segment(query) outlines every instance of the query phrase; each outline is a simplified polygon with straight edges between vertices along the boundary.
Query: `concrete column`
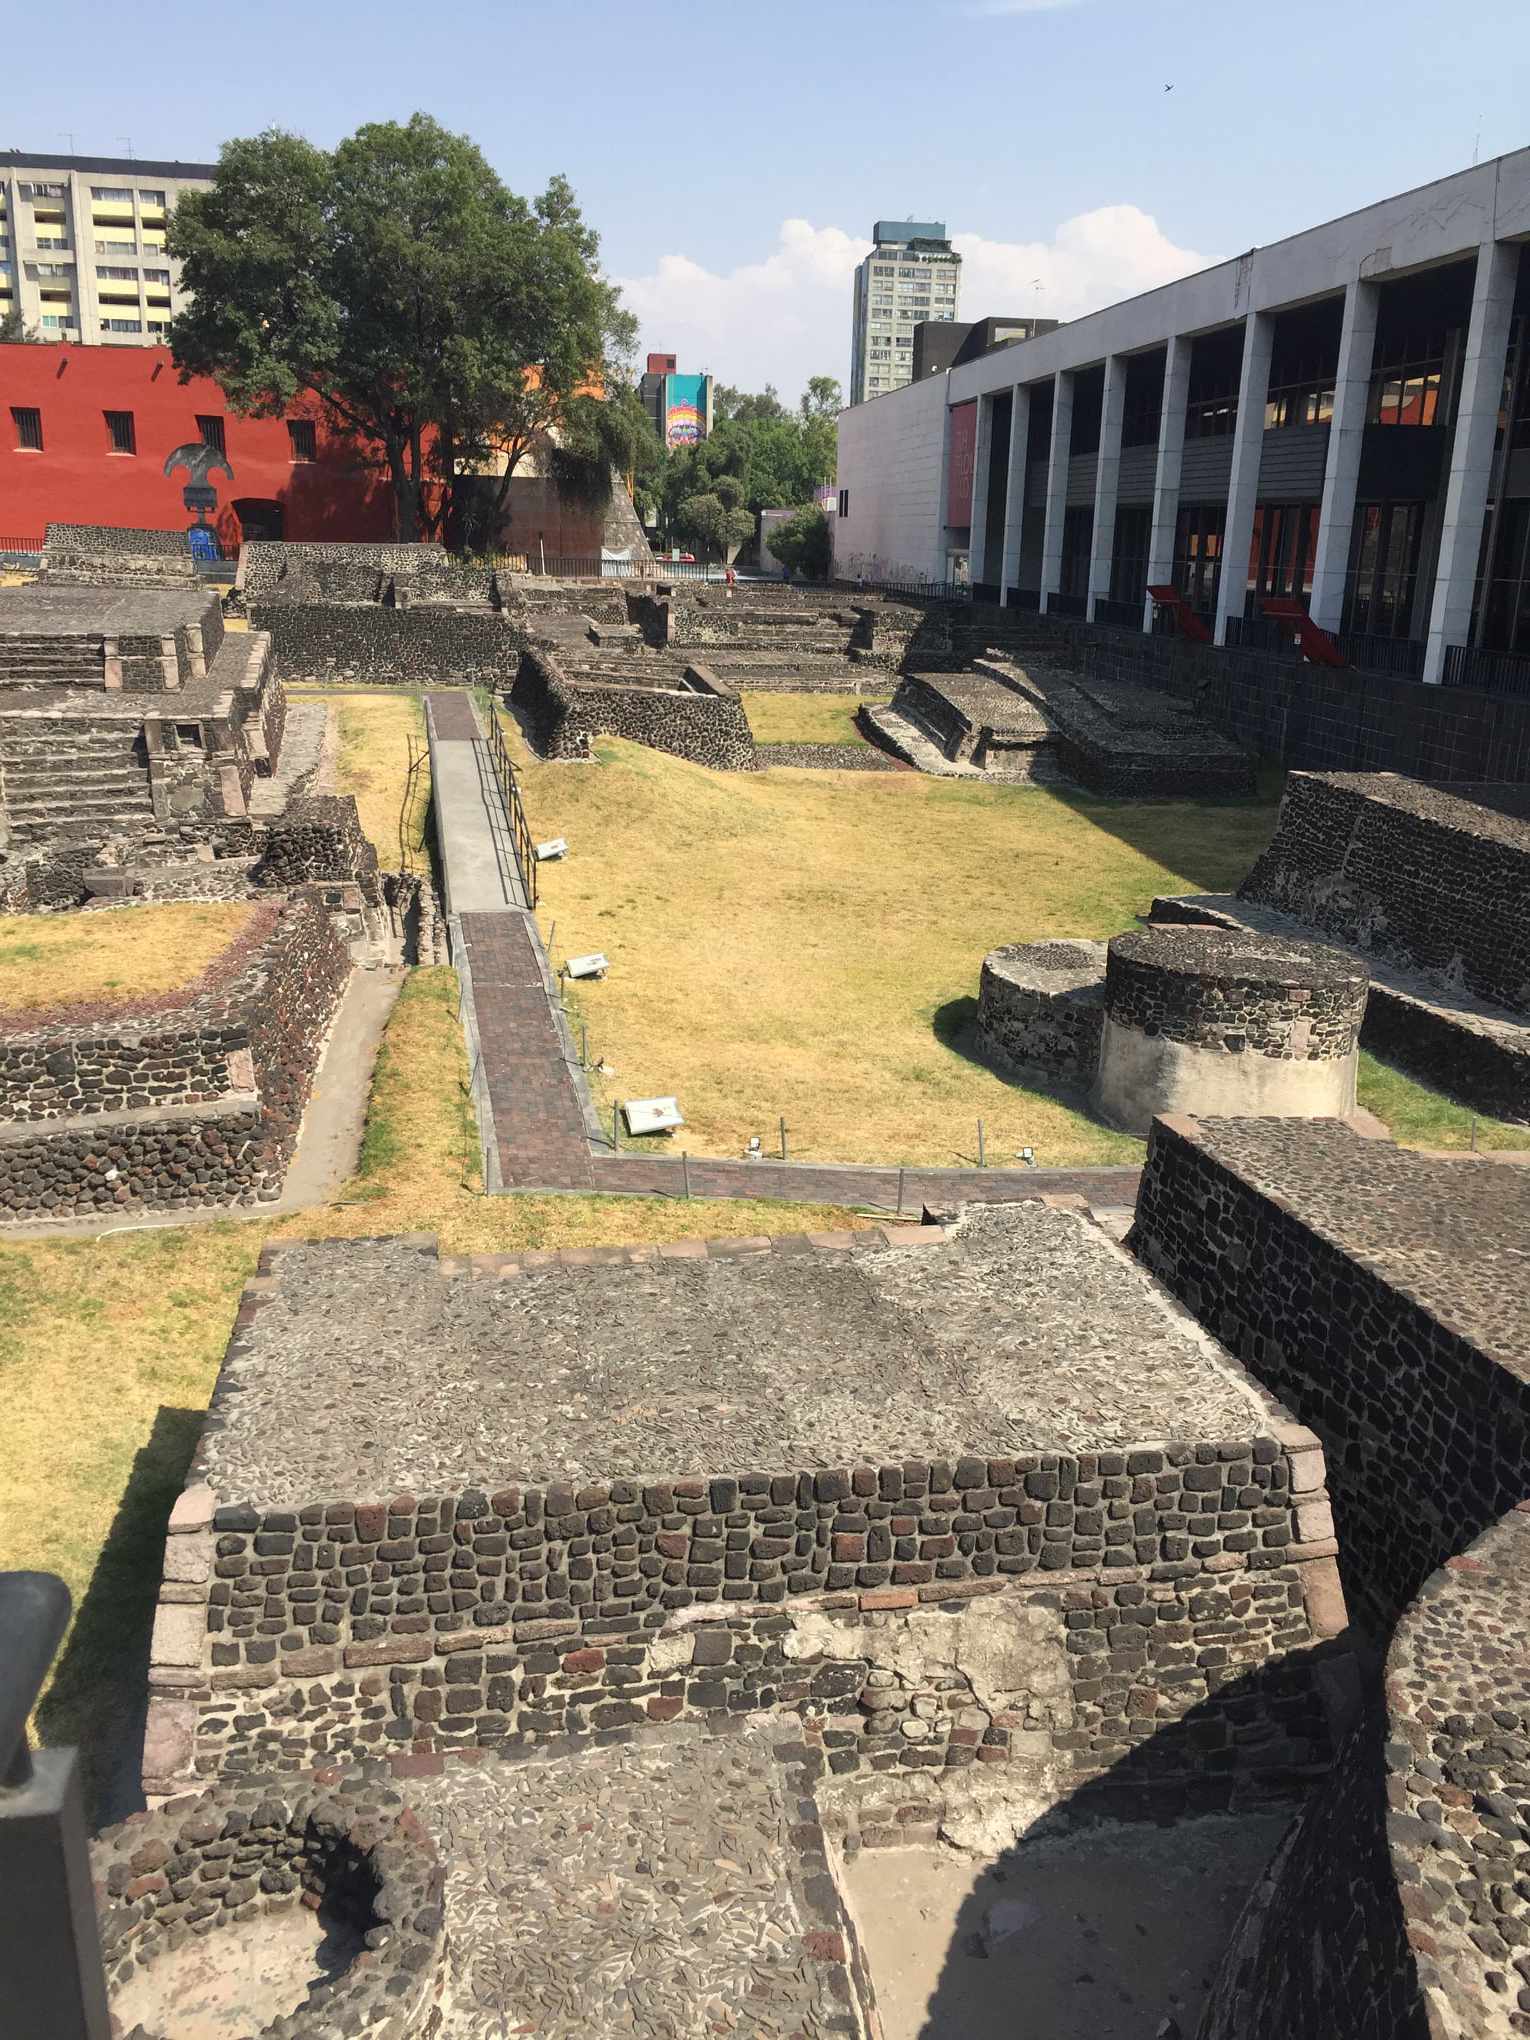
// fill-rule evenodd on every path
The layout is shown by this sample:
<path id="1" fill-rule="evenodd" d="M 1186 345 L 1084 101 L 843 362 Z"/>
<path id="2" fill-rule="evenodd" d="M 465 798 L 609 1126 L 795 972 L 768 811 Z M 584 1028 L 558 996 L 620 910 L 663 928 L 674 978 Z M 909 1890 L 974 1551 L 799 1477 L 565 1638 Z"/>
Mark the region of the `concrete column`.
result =
<path id="1" fill-rule="evenodd" d="M 1072 371 L 1058 371 L 1054 381 L 1053 409 L 1049 451 L 1044 533 L 1041 572 L 1041 609 L 1046 610 L 1050 596 L 1059 586 L 1067 490 L 1074 380 Z"/>
<path id="2" fill-rule="evenodd" d="M 993 393 L 978 396 L 971 505 L 969 519 L 969 576 L 973 584 L 987 580 L 986 563 L 987 507 L 991 464 L 993 421 Z"/>
<path id="3" fill-rule="evenodd" d="M 1022 544 L 1030 426 L 1031 392 L 1027 386 L 1015 385 L 1012 391 L 1011 431 L 1006 492 L 1002 558 L 1000 568 L 1000 605 L 1005 604 L 1009 587 L 1018 587 L 1019 562 Z"/>
<path id="4" fill-rule="evenodd" d="M 1167 342 L 1150 537 L 1147 583 L 1163 585 L 1172 580 L 1174 545 L 1178 517 L 1190 369 L 1193 343 L 1189 336 L 1175 334 Z M 1147 595 L 1144 602 L 1143 630 L 1152 630 L 1153 600 Z"/>
<path id="5" fill-rule="evenodd" d="M 1380 295 L 1375 285 L 1356 278 L 1346 290 L 1309 610 L 1313 621 L 1329 631 L 1338 631 L 1342 618 L 1345 581 L 1350 554 Z"/>
<path id="6" fill-rule="evenodd" d="M 1435 584 L 1422 677 L 1428 683 L 1439 684 L 1448 647 L 1469 642 L 1473 594 L 1495 452 L 1495 438 L 1519 262 L 1519 245 L 1494 243 L 1479 246 L 1474 287 L 1451 451 Z"/>
<path id="7" fill-rule="evenodd" d="M 1111 355 L 1105 363 L 1096 480 L 1090 568 L 1087 589 L 1087 617 L 1093 620 L 1097 600 L 1109 597 L 1113 558 L 1127 363 L 1125 356 Z"/>
<path id="8" fill-rule="evenodd" d="M 1273 314 L 1250 312 L 1246 319 L 1236 424 L 1234 432 L 1214 636 L 1216 645 L 1226 644 L 1228 618 L 1242 615 L 1246 589 L 1247 567 L 1257 501 L 1274 327 Z"/>

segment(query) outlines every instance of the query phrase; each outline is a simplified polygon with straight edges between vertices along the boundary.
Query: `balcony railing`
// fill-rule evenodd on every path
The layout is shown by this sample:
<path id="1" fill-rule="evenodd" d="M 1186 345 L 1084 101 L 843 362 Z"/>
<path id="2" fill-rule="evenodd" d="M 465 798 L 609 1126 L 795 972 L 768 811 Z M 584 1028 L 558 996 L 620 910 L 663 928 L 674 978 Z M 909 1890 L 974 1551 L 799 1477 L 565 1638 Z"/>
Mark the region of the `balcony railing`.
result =
<path id="1" fill-rule="evenodd" d="M 1021 611 L 1038 612 L 1040 608 L 1040 593 L 1039 589 L 1014 587 L 1008 590 L 1007 606 Z"/>
<path id="2" fill-rule="evenodd" d="M 1120 627 L 1140 629 L 1143 621 L 1144 599 L 1124 600 L 1099 596 L 1094 603 L 1094 622 Z"/>
<path id="3" fill-rule="evenodd" d="M 1360 633 L 1336 633 L 1333 640 L 1353 668 L 1409 679 L 1418 679 L 1422 673 L 1425 646 L 1421 641 L 1407 638 L 1392 638 Z"/>
<path id="4" fill-rule="evenodd" d="M 1530 699 L 1530 655 L 1487 650 L 1479 647 L 1451 646 L 1446 651 L 1442 679 L 1443 686 L 1469 688 L 1502 696 Z"/>
<path id="5" fill-rule="evenodd" d="M 1081 619 L 1085 617 L 1087 610 L 1087 595 L 1052 591 L 1047 595 L 1046 612 L 1053 615 Z"/>

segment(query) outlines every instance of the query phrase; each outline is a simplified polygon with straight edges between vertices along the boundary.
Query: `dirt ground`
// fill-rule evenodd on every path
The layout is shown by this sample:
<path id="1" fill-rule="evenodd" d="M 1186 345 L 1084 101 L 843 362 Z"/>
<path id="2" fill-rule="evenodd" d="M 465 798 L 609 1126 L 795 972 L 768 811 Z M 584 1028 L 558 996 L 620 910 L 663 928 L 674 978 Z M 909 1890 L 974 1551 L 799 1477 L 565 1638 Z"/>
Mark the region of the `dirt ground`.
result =
<path id="1" fill-rule="evenodd" d="M 1286 1815 L 1202 1818 L 1168 1829 L 1124 1823 L 1021 1846 L 1004 1867 L 984 1867 L 948 1846 L 864 1850 L 841 1867 L 841 1879 L 867 1956 L 885 2040 L 1155 2040 L 1165 2019 L 1186 2040 L 1195 2033 L 1203 1998 L 1242 1905 L 1285 1831 Z"/>

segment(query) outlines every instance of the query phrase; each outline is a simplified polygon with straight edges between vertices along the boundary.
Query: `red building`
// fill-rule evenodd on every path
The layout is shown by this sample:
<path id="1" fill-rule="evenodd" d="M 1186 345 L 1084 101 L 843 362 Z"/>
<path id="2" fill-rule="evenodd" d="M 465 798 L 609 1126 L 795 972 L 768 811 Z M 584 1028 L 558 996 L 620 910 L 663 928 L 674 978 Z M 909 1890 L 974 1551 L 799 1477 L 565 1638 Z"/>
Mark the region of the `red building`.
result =
<path id="1" fill-rule="evenodd" d="M 354 442 L 327 432 L 317 405 L 296 406 L 282 419 L 247 419 L 235 414 L 217 383 L 200 377 L 182 384 L 165 348 L 60 344 L 0 344 L 0 543 L 40 545 L 49 521 L 185 530 L 196 520 L 181 499 L 187 474 L 165 475 L 166 457 L 183 444 L 210 441 L 224 452 L 233 477 L 213 474 L 220 505 L 211 517 L 226 552 L 233 553 L 244 537 L 344 541 L 386 539 L 392 532 L 392 497 L 385 472 L 368 463 Z"/>

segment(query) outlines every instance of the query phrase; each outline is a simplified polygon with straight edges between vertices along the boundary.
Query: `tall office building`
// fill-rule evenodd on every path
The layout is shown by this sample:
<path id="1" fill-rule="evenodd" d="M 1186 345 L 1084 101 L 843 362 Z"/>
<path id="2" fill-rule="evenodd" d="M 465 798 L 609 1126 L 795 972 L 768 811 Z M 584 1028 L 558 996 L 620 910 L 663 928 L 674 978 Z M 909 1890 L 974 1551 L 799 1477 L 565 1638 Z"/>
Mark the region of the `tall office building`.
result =
<path id="1" fill-rule="evenodd" d="M 172 312 L 180 308 L 178 267 L 166 255 L 167 224 L 183 192 L 210 186 L 214 165 L 52 155 L 0 150 L 0 320 L 13 311 L 43 340 L 132 345 L 164 344 Z"/>
<path id="2" fill-rule="evenodd" d="M 912 379 L 914 326 L 929 320 L 953 320 L 957 317 L 961 258 L 952 248 L 943 221 L 881 221 L 873 226 L 873 249 L 855 273 L 850 388 L 851 405 L 902 387 Z"/>

